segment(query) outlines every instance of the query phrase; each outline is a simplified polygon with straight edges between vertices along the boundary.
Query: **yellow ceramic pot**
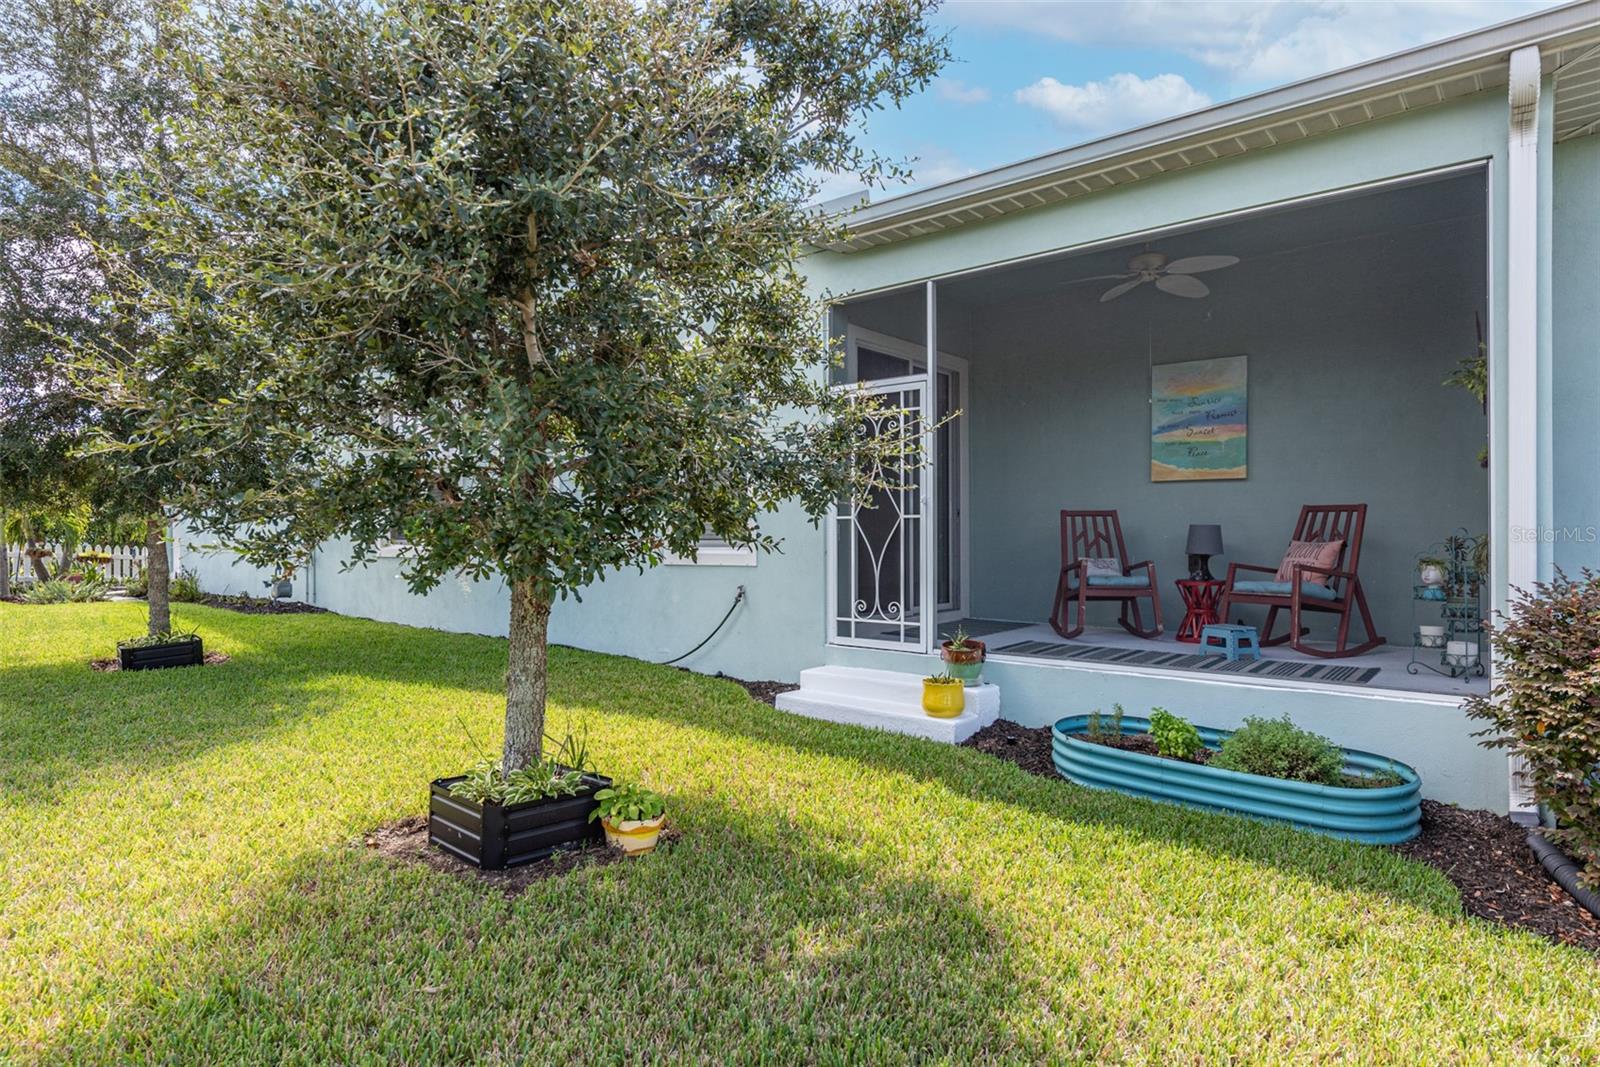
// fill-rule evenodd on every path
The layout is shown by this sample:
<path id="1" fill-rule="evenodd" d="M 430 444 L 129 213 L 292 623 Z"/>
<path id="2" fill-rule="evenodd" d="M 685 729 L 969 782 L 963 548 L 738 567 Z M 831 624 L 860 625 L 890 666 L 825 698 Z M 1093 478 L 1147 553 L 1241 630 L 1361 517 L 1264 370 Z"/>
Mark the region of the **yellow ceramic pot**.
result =
<path id="1" fill-rule="evenodd" d="M 641 855 L 652 851 L 656 846 L 665 821 L 665 814 L 652 820 L 627 820 L 615 821 L 607 817 L 601 820 L 608 841 L 611 845 L 621 848 L 627 855 Z"/>
<path id="2" fill-rule="evenodd" d="M 937 683 L 924 679 L 923 686 L 922 705 L 926 713 L 933 717 L 948 718 L 959 716 L 964 709 L 964 688 L 959 678 L 947 683 Z"/>

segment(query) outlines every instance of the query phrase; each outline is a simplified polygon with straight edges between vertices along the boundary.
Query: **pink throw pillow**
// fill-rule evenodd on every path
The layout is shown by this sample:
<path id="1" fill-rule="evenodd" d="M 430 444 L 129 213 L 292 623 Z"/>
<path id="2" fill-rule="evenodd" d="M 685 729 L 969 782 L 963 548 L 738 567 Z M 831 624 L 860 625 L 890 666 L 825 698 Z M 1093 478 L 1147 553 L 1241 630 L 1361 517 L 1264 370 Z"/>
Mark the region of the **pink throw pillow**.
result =
<path id="1" fill-rule="evenodd" d="M 1293 580 L 1293 567 L 1298 564 L 1327 568 L 1337 567 L 1344 545 L 1343 539 L 1323 542 L 1303 541 L 1292 541 L 1285 553 L 1276 574 L 1276 581 L 1288 582 Z M 1304 575 L 1303 581 L 1325 586 L 1329 577 L 1322 573 L 1308 572 Z"/>

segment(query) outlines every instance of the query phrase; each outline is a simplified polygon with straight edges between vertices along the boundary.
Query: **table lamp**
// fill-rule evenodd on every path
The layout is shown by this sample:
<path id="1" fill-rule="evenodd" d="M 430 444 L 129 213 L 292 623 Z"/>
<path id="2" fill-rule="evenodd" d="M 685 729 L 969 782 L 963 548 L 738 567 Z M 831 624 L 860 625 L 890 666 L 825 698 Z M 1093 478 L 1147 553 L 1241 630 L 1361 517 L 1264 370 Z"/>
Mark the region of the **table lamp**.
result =
<path id="1" fill-rule="evenodd" d="M 1189 576 L 1191 580 L 1204 581 L 1214 580 L 1209 568 L 1209 557 L 1217 555 L 1221 555 L 1224 551 L 1220 524 L 1191 524 L 1188 529 L 1186 551 L 1189 557 Z"/>

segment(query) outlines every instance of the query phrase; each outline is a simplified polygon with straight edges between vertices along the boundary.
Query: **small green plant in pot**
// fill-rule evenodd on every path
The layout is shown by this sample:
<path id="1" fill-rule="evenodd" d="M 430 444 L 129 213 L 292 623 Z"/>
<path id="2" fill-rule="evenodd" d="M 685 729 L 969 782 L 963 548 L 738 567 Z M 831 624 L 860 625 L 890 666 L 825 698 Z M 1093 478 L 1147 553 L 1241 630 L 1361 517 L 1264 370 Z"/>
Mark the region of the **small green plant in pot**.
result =
<path id="1" fill-rule="evenodd" d="M 938 674 L 923 678 L 922 707 L 929 716 L 941 718 L 953 718 L 959 716 L 964 708 L 964 684 L 961 679 L 948 674 Z"/>
<path id="2" fill-rule="evenodd" d="M 986 657 L 986 647 L 983 641 L 969 637 L 963 628 L 958 627 L 954 634 L 942 642 L 940 654 L 947 674 L 961 680 L 965 686 L 981 685 L 983 668 Z"/>
<path id="3" fill-rule="evenodd" d="M 665 801 L 659 794 L 637 783 L 620 783 L 595 793 L 597 807 L 589 815 L 590 821 L 600 820 L 609 843 L 631 856 L 641 855 L 654 850 L 665 822 Z"/>

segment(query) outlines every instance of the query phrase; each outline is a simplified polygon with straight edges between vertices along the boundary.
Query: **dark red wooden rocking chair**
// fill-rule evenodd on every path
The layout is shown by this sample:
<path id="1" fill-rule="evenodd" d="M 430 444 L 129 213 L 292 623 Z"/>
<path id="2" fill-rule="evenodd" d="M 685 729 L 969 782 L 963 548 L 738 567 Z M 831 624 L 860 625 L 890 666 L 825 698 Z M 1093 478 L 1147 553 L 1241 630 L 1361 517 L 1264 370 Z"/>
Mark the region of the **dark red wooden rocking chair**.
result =
<path id="1" fill-rule="evenodd" d="M 1314 657 L 1337 658 L 1359 655 L 1385 643 L 1385 638 L 1377 635 L 1357 572 L 1367 507 L 1364 503 L 1351 505 L 1306 505 L 1301 510 L 1292 541 L 1344 542 L 1337 561 L 1330 570 L 1301 563 L 1294 566 L 1290 582 L 1276 582 L 1277 567 L 1231 563 L 1218 607 L 1218 617 L 1226 622 L 1231 608 L 1241 604 L 1262 605 L 1269 608 L 1260 635 L 1261 646 L 1288 644 L 1297 652 Z M 1335 648 L 1321 649 L 1301 642 L 1309 630 L 1302 626 L 1302 613 L 1310 611 L 1340 615 Z M 1351 611 L 1359 611 L 1368 640 L 1354 647 L 1348 645 Z M 1270 636 L 1279 611 L 1289 611 L 1289 633 L 1277 636 Z M 1271 576 L 1266 580 L 1239 580 L 1240 572 L 1256 572 Z M 1325 585 L 1310 580 L 1314 574 L 1326 577 Z"/>
<path id="2" fill-rule="evenodd" d="M 1088 601 L 1121 601 L 1120 624 L 1132 635 L 1151 639 L 1162 633 L 1158 583 L 1153 561 L 1129 564 L 1117 511 L 1064 511 L 1060 512 L 1062 566 L 1050 619 L 1051 627 L 1064 638 L 1074 638 L 1083 632 Z M 1085 559 L 1116 559 L 1121 576 L 1093 576 L 1086 573 Z M 1139 599 L 1151 600 L 1152 625 L 1146 628 L 1140 610 Z M 1072 622 L 1070 608 L 1077 604 L 1076 622 Z"/>

